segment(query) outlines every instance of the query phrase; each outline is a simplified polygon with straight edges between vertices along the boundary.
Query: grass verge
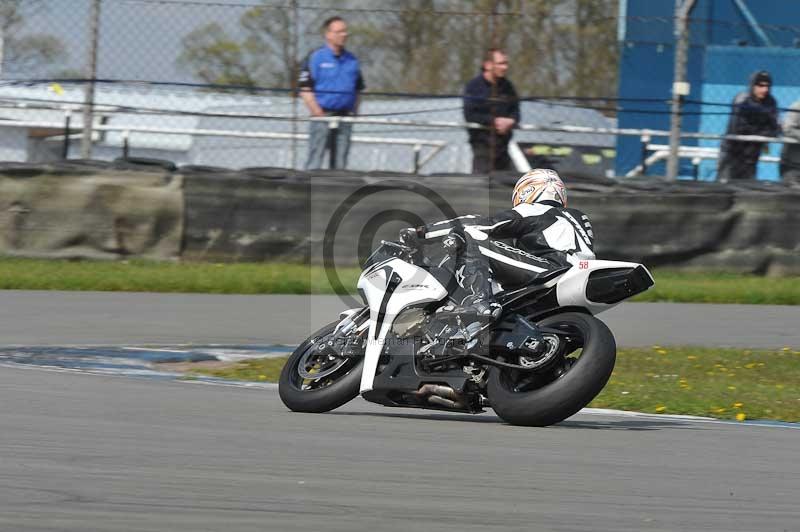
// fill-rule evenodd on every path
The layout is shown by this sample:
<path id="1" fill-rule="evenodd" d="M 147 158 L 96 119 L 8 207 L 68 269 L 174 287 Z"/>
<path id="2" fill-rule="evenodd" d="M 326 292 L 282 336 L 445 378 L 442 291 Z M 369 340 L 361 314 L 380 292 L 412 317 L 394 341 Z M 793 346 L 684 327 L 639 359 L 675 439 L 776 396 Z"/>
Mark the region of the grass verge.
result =
<path id="1" fill-rule="evenodd" d="M 650 348 L 620 349 L 614 373 L 606 388 L 589 406 L 661 414 L 681 414 L 703 416 L 725 419 L 762 419 L 800 422 L 800 373 L 796 370 L 800 362 L 800 351 L 788 347 L 781 350 L 754 350 L 698 348 L 665 348 L 654 346 Z M 247 381 L 276 381 L 286 358 L 270 358 L 238 362 L 224 368 L 210 369 L 199 369 L 190 373 Z"/>
<path id="2" fill-rule="evenodd" d="M 222 367 L 212 368 L 201 368 L 189 369 L 186 375 L 202 375 L 241 381 L 276 382 L 279 380 L 280 373 L 288 357 L 273 357 L 269 358 L 253 359 L 235 362 Z"/>
<path id="3" fill-rule="evenodd" d="M 276 263 L 235 263 L 161 262 L 141 260 L 121 261 L 91 261 L 47 260 L 12 258 L 0 258 L 0 289 L 160 292 L 172 293 L 261 294 L 333 294 L 333 290 L 322 267 L 296 264 Z M 360 271 L 354 268 L 337 271 L 344 286 L 355 286 Z"/>
<path id="4" fill-rule="evenodd" d="M 652 272 L 656 282 L 655 286 L 646 292 L 635 297 L 630 301 L 649 302 L 677 302 L 700 303 L 800 305 L 800 277 L 774 277 L 766 278 L 762 276 L 728 273 L 696 273 L 656 270 Z"/>
<path id="5" fill-rule="evenodd" d="M 159 262 L 142 260 L 120 261 L 79 261 L 0 258 L 0 289 L 129 291 L 234 294 L 335 294 L 323 267 L 281 263 L 243 263 Z M 689 273 L 655 270 L 656 286 L 632 300 L 652 302 L 732 303 L 800 305 L 800 277 L 766 278 L 754 275 Z M 345 287 L 354 287 L 360 271 L 356 268 L 340 268 L 335 271 Z"/>

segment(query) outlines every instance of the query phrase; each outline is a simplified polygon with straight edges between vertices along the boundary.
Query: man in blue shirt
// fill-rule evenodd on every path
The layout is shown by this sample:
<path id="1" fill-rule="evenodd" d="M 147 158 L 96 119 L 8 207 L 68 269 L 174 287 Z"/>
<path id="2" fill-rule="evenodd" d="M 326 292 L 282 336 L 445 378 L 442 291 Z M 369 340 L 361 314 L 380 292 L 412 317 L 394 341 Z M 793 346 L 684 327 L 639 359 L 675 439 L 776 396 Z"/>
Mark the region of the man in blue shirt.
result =
<path id="1" fill-rule="evenodd" d="M 348 36 L 346 24 L 342 18 L 335 16 L 324 21 L 323 27 L 326 44 L 311 52 L 306 58 L 301 67 L 298 83 L 301 96 L 312 117 L 335 116 L 349 116 L 357 113 L 359 101 L 359 92 L 365 89 L 358 59 L 344 48 Z M 325 149 L 331 138 L 328 121 L 311 121 L 309 125 L 308 154 L 306 169 L 321 168 Z M 352 123 L 339 122 L 337 132 L 333 134 L 335 149 L 331 162 L 331 167 L 346 168 L 352 128 Z"/>

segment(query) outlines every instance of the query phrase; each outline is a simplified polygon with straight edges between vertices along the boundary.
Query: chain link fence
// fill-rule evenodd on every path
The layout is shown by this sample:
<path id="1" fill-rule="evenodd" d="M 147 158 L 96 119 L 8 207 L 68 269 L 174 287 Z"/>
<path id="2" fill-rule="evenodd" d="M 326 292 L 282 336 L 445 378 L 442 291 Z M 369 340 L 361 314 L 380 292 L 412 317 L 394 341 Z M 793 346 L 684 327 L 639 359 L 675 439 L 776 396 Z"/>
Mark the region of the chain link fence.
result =
<path id="1" fill-rule="evenodd" d="M 649 16 L 621 9 L 633 1 L 601 0 L 410 0 L 392 4 L 375 0 L 4 0 L 0 6 L 0 118 L 34 124 L 24 133 L 0 127 L 0 159 L 45 161 L 60 156 L 79 157 L 85 84 L 95 79 L 93 158 L 112 159 L 122 155 L 168 159 L 180 164 L 234 167 L 263 166 L 301 169 L 306 165 L 308 112 L 296 92 L 299 67 L 308 53 L 324 43 L 321 26 L 330 16 L 341 16 L 349 26 L 347 48 L 359 58 L 366 87 L 353 134 L 348 170 L 437 173 L 470 172 L 471 158 L 460 97 L 465 83 L 479 73 L 484 51 L 491 46 L 505 49 L 511 62 L 508 74 L 522 100 L 522 127 L 514 135 L 526 164 L 545 164 L 591 175 L 663 174 L 662 163 L 642 164 L 667 144 L 665 136 L 636 134 L 641 130 L 668 131 L 675 41 L 672 6 L 646 7 Z M 785 120 L 787 107 L 800 97 L 797 60 L 800 26 L 757 25 L 713 19 L 705 10 L 690 17 L 689 77 L 693 88 L 682 105 L 683 130 L 689 134 L 723 135 L 734 95 L 745 88 L 750 70 L 767 69 L 774 71 L 774 94 Z M 683 176 L 714 180 L 719 139 L 684 138 Z M 758 177 L 778 180 L 779 143 L 774 143 Z M 94 1 L 98 6 L 96 49 L 92 50 Z M 96 72 L 88 70 L 93 50 L 96 54 Z"/>
<path id="2" fill-rule="evenodd" d="M 604 97 L 614 93 L 616 82 L 616 2 L 609 0 L 510 1 L 502 0 L 411 0 L 398 5 L 375 1 L 99 0 L 96 72 L 88 72 L 92 38 L 92 3 L 96 0 L 7 0 L 0 11 L 3 118 L 20 120 L 34 118 L 43 123 L 65 122 L 68 105 L 74 139 L 67 152 L 70 157 L 80 156 L 78 139 L 85 81 L 96 79 L 93 157 L 110 158 L 123 154 L 170 159 L 185 165 L 304 167 L 308 111 L 296 95 L 298 68 L 309 52 L 324 44 L 321 27 L 329 16 L 342 16 L 350 27 L 347 48 L 359 58 L 366 87 L 358 115 L 370 123 L 355 123 L 348 169 L 469 173 L 471 161 L 460 96 L 466 82 L 480 73 L 482 55 L 489 46 L 507 49 L 511 65 L 508 75 L 520 96 L 533 98 L 522 104 L 523 121 L 557 113 L 556 123 L 613 126 L 613 113 L 550 99 L 562 95 Z M 528 131 L 515 135 L 526 150 L 540 154 L 565 140 L 565 134 Z M 56 141 L 41 141 L 41 150 L 31 158 L 47 159 L 65 151 Z M 588 136 L 596 149 L 613 150 L 613 137 Z M 201 129 L 203 134 L 155 131 Z"/>

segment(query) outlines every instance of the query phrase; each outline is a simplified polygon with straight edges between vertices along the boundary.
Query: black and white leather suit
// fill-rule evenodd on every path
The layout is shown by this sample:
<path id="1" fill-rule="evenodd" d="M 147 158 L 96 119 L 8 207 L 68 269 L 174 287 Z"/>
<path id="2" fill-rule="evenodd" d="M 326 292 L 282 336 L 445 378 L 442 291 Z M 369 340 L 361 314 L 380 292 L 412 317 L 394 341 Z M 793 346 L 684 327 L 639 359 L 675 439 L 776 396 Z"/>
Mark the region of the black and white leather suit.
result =
<path id="1" fill-rule="evenodd" d="M 452 267 L 459 284 L 475 299 L 492 299 L 492 280 L 497 281 L 506 290 L 524 286 L 538 280 L 545 280 L 557 271 L 581 261 L 596 258 L 593 249 L 594 237 L 592 227 L 588 217 L 579 210 L 562 207 L 557 201 L 545 201 L 532 204 L 524 203 L 491 217 L 469 215 L 430 224 L 418 229 L 418 234 L 426 239 L 445 238 L 445 246 L 448 238 L 460 241 L 460 250 Z"/>

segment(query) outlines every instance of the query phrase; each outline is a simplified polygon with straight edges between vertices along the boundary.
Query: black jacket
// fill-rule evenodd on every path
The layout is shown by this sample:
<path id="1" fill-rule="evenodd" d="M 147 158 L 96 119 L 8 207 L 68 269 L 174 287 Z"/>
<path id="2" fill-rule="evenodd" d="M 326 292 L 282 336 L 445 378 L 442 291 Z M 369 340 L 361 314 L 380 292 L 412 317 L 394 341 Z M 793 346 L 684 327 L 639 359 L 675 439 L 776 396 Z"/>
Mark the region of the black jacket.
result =
<path id="1" fill-rule="evenodd" d="M 505 78 L 499 78 L 495 86 L 495 95 L 492 99 L 492 85 L 480 74 L 467 83 L 464 90 L 464 101 L 463 108 L 465 120 L 469 122 L 474 122 L 486 126 L 491 126 L 495 117 L 504 117 L 513 118 L 518 124 L 520 120 L 519 101 L 518 96 L 511 82 Z M 490 130 L 480 129 L 469 129 L 469 143 L 488 144 L 491 134 Z M 511 138 L 511 131 L 506 135 L 497 135 L 497 142 L 501 144 L 507 144 Z"/>
<path id="2" fill-rule="evenodd" d="M 427 239 L 442 237 L 453 231 L 463 231 L 466 227 L 477 229 L 493 239 L 511 239 L 514 246 L 536 256 L 541 257 L 556 265 L 574 264 L 580 260 L 594 259 L 594 234 L 588 216 L 576 209 L 566 209 L 554 202 L 547 202 L 528 204 L 524 203 L 512 209 L 502 211 L 491 217 L 469 215 L 424 226 L 419 233 Z"/>
<path id="3" fill-rule="evenodd" d="M 754 98 L 751 92 L 742 92 L 737 95 L 733 102 L 733 107 L 726 134 L 745 135 L 759 135 L 773 137 L 778 135 L 780 131 L 778 123 L 777 101 L 769 94 L 762 102 Z"/>

